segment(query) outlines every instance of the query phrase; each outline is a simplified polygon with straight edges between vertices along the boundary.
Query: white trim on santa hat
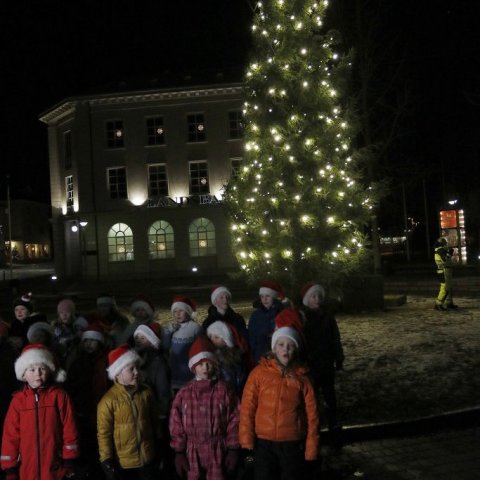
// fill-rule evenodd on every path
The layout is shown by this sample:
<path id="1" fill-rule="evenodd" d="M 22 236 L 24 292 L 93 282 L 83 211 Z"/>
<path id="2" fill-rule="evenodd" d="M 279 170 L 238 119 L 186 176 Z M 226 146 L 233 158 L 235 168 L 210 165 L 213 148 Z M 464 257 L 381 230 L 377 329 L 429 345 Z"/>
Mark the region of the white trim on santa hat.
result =
<path id="1" fill-rule="evenodd" d="M 104 336 L 100 331 L 94 330 L 87 330 L 82 333 L 81 340 L 96 340 L 102 343 L 105 341 Z"/>
<path id="2" fill-rule="evenodd" d="M 277 298 L 279 294 L 279 292 L 270 288 L 266 287 L 260 287 L 259 290 L 259 294 L 260 296 L 265 295 L 271 296 L 273 298 Z"/>
<path id="3" fill-rule="evenodd" d="M 130 309 L 132 313 L 133 314 L 136 310 L 140 308 L 144 310 L 148 313 L 150 317 L 153 317 L 154 311 L 151 305 L 146 301 L 141 299 L 136 299 L 138 300 L 133 301 Z"/>
<path id="4" fill-rule="evenodd" d="M 212 352 L 207 351 L 203 351 L 196 354 L 189 359 L 188 365 L 190 370 L 192 370 L 194 366 L 203 360 L 209 360 L 214 362 L 218 361 L 216 355 Z"/>
<path id="5" fill-rule="evenodd" d="M 273 350 L 277 341 L 281 337 L 286 337 L 292 340 L 296 344 L 296 348 L 298 348 L 300 343 L 300 337 L 299 333 L 295 328 L 287 327 L 282 327 L 276 330 L 275 330 L 272 336 L 271 343 L 271 349 Z"/>
<path id="6" fill-rule="evenodd" d="M 20 381 L 24 381 L 23 377 L 25 372 L 31 365 L 38 364 L 43 364 L 47 366 L 56 382 L 64 382 L 66 379 L 66 374 L 65 370 L 56 368 L 53 355 L 46 347 L 40 346 L 38 348 L 34 347 L 29 347 L 27 346 L 15 362 L 15 370 L 16 378 Z"/>
<path id="7" fill-rule="evenodd" d="M 133 335 L 134 337 L 140 334 L 147 338 L 147 339 L 152 345 L 157 350 L 160 346 L 160 339 L 150 327 L 142 324 L 138 326 Z"/>
<path id="8" fill-rule="evenodd" d="M 302 302 L 304 306 L 308 306 L 308 300 L 311 295 L 315 293 L 318 293 L 322 301 L 325 297 L 325 290 L 321 285 L 317 284 L 313 284 L 305 293 L 303 297 Z"/>
<path id="9" fill-rule="evenodd" d="M 209 337 L 212 333 L 220 337 L 224 340 L 227 347 L 234 347 L 234 340 L 233 335 L 230 328 L 225 322 L 221 321 L 214 321 L 207 329 L 207 334 Z"/>
<path id="10" fill-rule="evenodd" d="M 120 374 L 123 369 L 130 364 L 135 363 L 140 363 L 141 359 L 135 350 L 129 349 L 123 354 L 107 368 L 108 376 L 110 380 L 114 381 L 116 377 Z"/>
<path id="11" fill-rule="evenodd" d="M 211 302 L 214 306 L 215 304 L 216 298 L 222 293 L 226 293 L 230 299 L 232 296 L 230 291 L 227 287 L 223 286 L 219 286 L 213 290 L 211 294 Z"/>
<path id="12" fill-rule="evenodd" d="M 188 304 L 184 302 L 177 301 L 172 304 L 171 309 L 172 315 L 175 309 L 180 309 L 185 311 L 189 317 L 192 317 L 194 312 L 191 306 Z"/>

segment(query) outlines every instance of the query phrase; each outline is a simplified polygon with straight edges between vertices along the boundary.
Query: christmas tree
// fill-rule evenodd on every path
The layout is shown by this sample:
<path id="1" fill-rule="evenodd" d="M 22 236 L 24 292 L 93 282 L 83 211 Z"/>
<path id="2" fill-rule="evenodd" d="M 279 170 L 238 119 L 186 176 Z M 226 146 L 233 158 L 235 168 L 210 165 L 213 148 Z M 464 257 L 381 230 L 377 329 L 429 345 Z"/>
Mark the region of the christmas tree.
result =
<path id="1" fill-rule="evenodd" d="M 327 282 L 358 269 L 366 255 L 364 229 L 371 215 L 374 204 L 373 189 L 362 182 L 361 152 L 353 150 L 352 141 L 355 135 L 353 117 L 342 92 L 348 75 L 348 58 L 334 51 L 335 39 L 333 33 L 323 33 L 323 22 L 328 1 L 302 0 L 269 0 L 257 3 L 252 27 L 253 35 L 252 60 L 246 71 L 244 112 L 245 128 L 245 153 L 240 172 L 226 187 L 225 200 L 232 222 L 232 245 L 241 269 L 252 283 L 266 277 L 273 277 L 290 287 L 312 280 Z"/>

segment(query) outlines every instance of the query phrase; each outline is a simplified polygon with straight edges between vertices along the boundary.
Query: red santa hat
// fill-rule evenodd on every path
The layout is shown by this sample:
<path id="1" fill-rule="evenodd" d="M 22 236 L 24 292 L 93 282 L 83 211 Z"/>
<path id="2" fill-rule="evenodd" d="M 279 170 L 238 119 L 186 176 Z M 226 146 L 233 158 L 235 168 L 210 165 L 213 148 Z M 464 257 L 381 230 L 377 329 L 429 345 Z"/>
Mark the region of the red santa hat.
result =
<path id="1" fill-rule="evenodd" d="M 14 365 L 16 377 L 19 381 L 24 381 L 23 377 L 25 372 L 31 365 L 40 364 L 47 366 L 51 373 L 54 381 L 59 382 L 64 382 L 66 379 L 66 372 L 57 366 L 53 355 L 44 344 L 29 344 L 23 348 L 21 354 L 17 359 Z"/>
<path id="2" fill-rule="evenodd" d="M 303 305 L 308 306 L 308 300 L 310 296 L 316 293 L 318 294 L 320 299 L 323 300 L 325 299 L 325 290 L 321 285 L 310 282 L 303 286 L 302 290 L 301 291 L 302 301 Z"/>
<path id="3" fill-rule="evenodd" d="M 142 325 L 144 324 L 138 326 L 134 333 L 134 339 L 138 335 L 142 335 L 147 338 L 147 339 L 152 345 L 155 349 L 159 349 L 161 341 L 160 339 L 161 331 L 161 327 L 159 323 L 153 322 L 148 325 Z"/>
<path id="4" fill-rule="evenodd" d="M 28 328 L 27 333 L 27 338 L 29 342 L 31 342 L 36 339 L 35 338 L 34 339 L 35 335 L 38 331 L 44 331 L 50 338 L 50 340 L 52 340 L 54 336 L 54 330 L 52 326 L 48 323 L 46 322 L 35 322 Z"/>
<path id="5" fill-rule="evenodd" d="M 103 344 L 105 341 L 104 334 L 104 330 L 101 324 L 97 323 L 92 323 L 87 326 L 85 331 L 83 331 L 81 338 L 82 342 L 84 340 L 94 340 L 98 341 Z"/>
<path id="6" fill-rule="evenodd" d="M 141 359 L 137 352 L 131 348 L 128 344 L 123 344 L 108 353 L 108 361 L 109 365 L 107 369 L 109 379 L 113 381 L 121 372 L 125 367 L 133 363 L 139 364 Z"/>
<path id="7" fill-rule="evenodd" d="M 231 330 L 227 323 L 223 321 L 214 321 L 207 329 L 207 334 L 210 338 L 210 335 L 216 335 L 220 337 L 224 340 L 227 347 L 233 347 L 235 344 L 234 338 Z"/>
<path id="8" fill-rule="evenodd" d="M 132 314 L 138 309 L 142 309 L 146 311 L 149 315 L 151 317 L 153 317 L 154 311 L 155 309 L 153 304 L 149 298 L 147 296 L 140 294 L 134 299 L 131 305 L 130 309 Z"/>
<path id="9" fill-rule="evenodd" d="M 282 301 L 285 297 L 285 293 L 281 285 L 277 282 L 273 280 L 265 280 L 261 282 L 259 290 L 259 295 L 268 295 L 274 298 L 277 298 Z"/>
<path id="10" fill-rule="evenodd" d="M 190 318 L 194 318 L 196 311 L 197 306 L 196 302 L 192 299 L 186 296 L 180 295 L 176 295 L 173 299 L 171 307 L 171 312 L 173 313 L 175 309 L 180 309 L 185 311 Z"/>
<path id="11" fill-rule="evenodd" d="M 214 352 L 214 347 L 208 338 L 204 336 L 200 336 L 195 339 L 190 348 L 189 353 L 189 360 L 188 365 L 190 370 L 193 371 L 197 365 L 206 360 L 209 360 L 215 362 L 217 361 L 216 356 Z"/>
<path id="12" fill-rule="evenodd" d="M 227 294 L 227 295 L 230 300 L 231 296 L 231 293 L 229 289 L 225 286 L 217 286 L 212 289 L 211 294 L 211 302 L 214 306 L 217 298 L 221 293 L 223 293 Z"/>
<path id="13" fill-rule="evenodd" d="M 295 328 L 286 326 L 276 329 L 272 335 L 271 344 L 271 349 L 273 350 L 277 341 L 281 337 L 286 337 L 292 340 L 295 344 L 298 350 L 300 343 L 300 334 Z"/>
<path id="14" fill-rule="evenodd" d="M 294 308 L 285 308 L 279 312 L 275 318 L 275 328 L 278 329 L 284 327 L 294 327 L 297 331 L 302 332 L 303 330 L 303 325 L 300 317 L 297 312 Z"/>

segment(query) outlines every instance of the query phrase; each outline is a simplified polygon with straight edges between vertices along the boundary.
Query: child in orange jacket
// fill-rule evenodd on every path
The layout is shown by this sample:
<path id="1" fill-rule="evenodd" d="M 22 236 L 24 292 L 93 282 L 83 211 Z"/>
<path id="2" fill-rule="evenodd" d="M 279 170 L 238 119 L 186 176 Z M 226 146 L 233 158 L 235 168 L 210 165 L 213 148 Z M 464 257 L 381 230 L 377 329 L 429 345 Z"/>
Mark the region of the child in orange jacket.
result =
<path id="1" fill-rule="evenodd" d="M 260 359 L 259 365 L 250 373 L 244 388 L 241 405 L 239 435 L 242 448 L 253 451 L 255 478 L 260 478 L 264 480 L 277 479 L 280 470 L 284 480 L 293 480 L 304 477 L 306 465 L 305 461 L 313 461 L 317 459 L 319 442 L 319 425 L 316 399 L 314 389 L 307 374 L 307 368 L 298 362 L 298 351 L 300 344 L 300 334 L 294 327 L 285 326 L 274 331 L 271 342 L 272 353 Z"/>

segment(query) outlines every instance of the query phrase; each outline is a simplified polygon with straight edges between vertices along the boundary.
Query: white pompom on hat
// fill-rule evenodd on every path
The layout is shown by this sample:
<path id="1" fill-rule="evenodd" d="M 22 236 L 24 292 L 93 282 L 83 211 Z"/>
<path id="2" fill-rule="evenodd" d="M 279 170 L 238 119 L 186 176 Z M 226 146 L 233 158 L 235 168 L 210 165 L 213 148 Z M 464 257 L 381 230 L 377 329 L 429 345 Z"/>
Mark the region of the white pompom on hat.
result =
<path id="1" fill-rule="evenodd" d="M 216 335 L 222 338 L 225 342 L 226 346 L 230 348 L 234 346 L 234 338 L 232 332 L 226 322 L 220 321 L 214 321 L 207 329 L 207 335 L 209 336 L 212 334 Z"/>
<path id="2" fill-rule="evenodd" d="M 144 324 L 138 326 L 134 333 L 134 339 L 138 335 L 142 335 L 147 338 L 147 339 L 151 344 L 154 348 L 158 350 L 160 346 L 161 340 L 160 341 L 161 329 L 160 324 L 153 322 L 148 325 L 142 325 Z"/>
<path id="3" fill-rule="evenodd" d="M 66 372 L 57 366 L 53 355 L 44 344 L 29 344 L 23 348 L 22 352 L 15 362 L 15 370 L 16 378 L 20 381 L 24 381 L 24 373 L 31 365 L 38 364 L 43 364 L 47 366 L 56 382 L 64 382 L 66 379 Z"/>
<path id="4" fill-rule="evenodd" d="M 315 293 L 317 293 L 318 294 L 320 299 L 323 300 L 325 299 L 325 290 L 321 285 L 313 283 L 308 283 L 303 287 L 301 291 L 302 301 L 303 305 L 308 306 L 308 301 L 309 297 Z"/>
<path id="5" fill-rule="evenodd" d="M 171 311 L 173 315 L 174 310 L 179 309 L 184 310 L 190 318 L 193 318 L 196 313 L 197 306 L 196 302 L 192 299 L 186 296 L 182 295 L 176 295 L 173 299 L 171 307 Z"/>
<path id="6" fill-rule="evenodd" d="M 298 331 L 294 328 L 290 327 L 281 327 L 274 331 L 271 342 L 271 349 L 273 350 L 277 341 L 281 337 L 286 337 L 292 340 L 295 344 L 298 349 L 300 342 L 300 335 Z"/>
<path id="7" fill-rule="evenodd" d="M 211 296 L 211 301 L 212 305 L 215 305 L 215 302 L 218 296 L 222 293 L 226 293 L 229 299 L 232 297 L 230 290 L 225 286 L 217 286 L 212 289 Z"/>
<path id="8" fill-rule="evenodd" d="M 24 294 L 21 297 L 16 299 L 13 304 L 14 308 L 17 306 L 22 306 L 26 308 L 30 313 L 34 311 L 34 306 L 32 298 L 32 294 L 33 293 L 29 292 Z"/>
<path id="9" fill-rule="evenodd" d="M 189 359 L 188 366 L 191 371 L 193 371 L 197 365 L 206 360 L 209 360 L 213 362 L 217 362 L 217 358 L 214 352 L 214 346 L 206 336 L 200 336 L 195 339 L 190 348 L 189 353 Z"/>
<path id="10" fill-rule="evenodd" d="M 133 363 L 138 364 L 140 363 L 141 359 L 137 352 L 131 348 L 128 344 L 123 344 L 108 353 L 108 358 L 109 366 L 107 369 L 109 379 L 113 381 L 121 372 L 125 367 Z"/>

